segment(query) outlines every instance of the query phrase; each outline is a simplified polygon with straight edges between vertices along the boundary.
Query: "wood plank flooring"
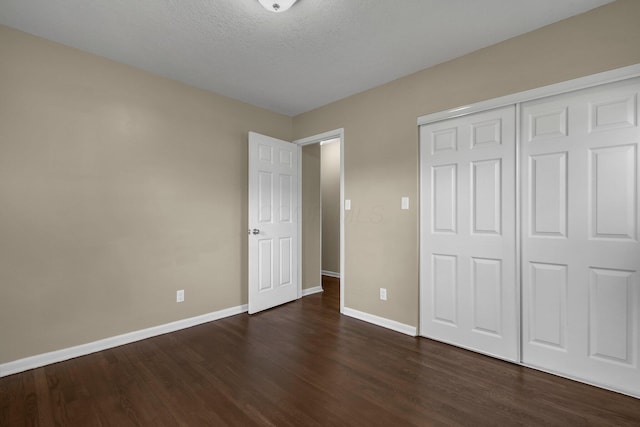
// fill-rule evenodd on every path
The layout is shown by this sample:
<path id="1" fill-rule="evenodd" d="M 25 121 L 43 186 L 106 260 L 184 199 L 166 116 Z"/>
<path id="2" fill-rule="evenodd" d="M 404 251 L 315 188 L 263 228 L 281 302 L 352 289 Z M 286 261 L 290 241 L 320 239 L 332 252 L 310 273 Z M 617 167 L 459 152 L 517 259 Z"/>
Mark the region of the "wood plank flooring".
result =
<path id="1" fill-rule="evenodd" d="M 339 285 L 335 279 L 325 278 L 325 292 L 252 316 L 244 314 L 0 379 L 0 426 L 401 426 L 458 425 L 481 426 L 541 425 L 564 426 L 601 425 L 640 426 L 640 400 L 514 365 L 426 339 L 409 337 L 338 314 Z"/>

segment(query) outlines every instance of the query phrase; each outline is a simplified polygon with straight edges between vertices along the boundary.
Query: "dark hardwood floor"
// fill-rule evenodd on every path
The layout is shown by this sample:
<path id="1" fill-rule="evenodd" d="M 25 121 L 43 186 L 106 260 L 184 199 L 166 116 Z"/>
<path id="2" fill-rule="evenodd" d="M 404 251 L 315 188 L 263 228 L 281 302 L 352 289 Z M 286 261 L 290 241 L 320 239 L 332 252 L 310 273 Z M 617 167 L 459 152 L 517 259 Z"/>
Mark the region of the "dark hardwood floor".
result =
<path id="1" fill-rule="evenodd" d="M 325 280 L 325 292 L 252 316 L 244 314 L 0 379 L 0 426 L 40 426 L 254 426 L 310 426 L 321 425 L 350 426 L 458 425 L 482 426 L 541 425 L 571 426 L 592 425 L 640 425 L 640 400 L 514 365 L 426 339 L 409 337 L 338 314 L 339 284 L 334 280 Z"/>

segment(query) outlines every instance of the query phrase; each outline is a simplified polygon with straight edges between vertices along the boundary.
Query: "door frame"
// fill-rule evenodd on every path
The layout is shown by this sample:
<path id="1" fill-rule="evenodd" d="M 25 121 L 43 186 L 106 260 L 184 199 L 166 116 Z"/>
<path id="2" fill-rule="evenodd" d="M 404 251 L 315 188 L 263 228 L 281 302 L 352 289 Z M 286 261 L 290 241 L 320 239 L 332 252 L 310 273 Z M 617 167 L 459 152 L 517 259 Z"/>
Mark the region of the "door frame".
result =
<path id="1" fill-rule="evenodd" d="M 336 138 L 340 139 L 340 273 L 340 314 L 344 312 L 345 269 L 345 247 L 344 216 L 344 148 L 344 128 L 340 128 L 293 141 L 293 143 L 301 147 Z M 301 204 L 298 210 L 298 233 L 300 237 L 298 241 L 298 298 L 302 298 L 302 215 Z M 298 190 L 299 200 L 302 201 L 302 150 L 299 150 L 298 167 Z"/>

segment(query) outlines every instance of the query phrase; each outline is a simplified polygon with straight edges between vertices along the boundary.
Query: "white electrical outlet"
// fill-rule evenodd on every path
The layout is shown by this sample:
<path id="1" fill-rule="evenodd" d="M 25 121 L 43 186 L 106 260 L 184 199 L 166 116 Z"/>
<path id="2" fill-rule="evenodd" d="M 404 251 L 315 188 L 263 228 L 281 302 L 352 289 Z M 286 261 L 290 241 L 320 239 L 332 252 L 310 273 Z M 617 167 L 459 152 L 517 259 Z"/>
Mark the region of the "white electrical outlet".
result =
<path id="1" fill-rule="evenodd" d="M 178 290 L 176 294 L 176 302 L 183 302 L 184 300 L 184 290 Z"/>
<path id="2" fill-rule="evenodd" d="M 380 300 L 386 301 L 387 299 L 387 292 L 386 288 L 380 288 Z"/>

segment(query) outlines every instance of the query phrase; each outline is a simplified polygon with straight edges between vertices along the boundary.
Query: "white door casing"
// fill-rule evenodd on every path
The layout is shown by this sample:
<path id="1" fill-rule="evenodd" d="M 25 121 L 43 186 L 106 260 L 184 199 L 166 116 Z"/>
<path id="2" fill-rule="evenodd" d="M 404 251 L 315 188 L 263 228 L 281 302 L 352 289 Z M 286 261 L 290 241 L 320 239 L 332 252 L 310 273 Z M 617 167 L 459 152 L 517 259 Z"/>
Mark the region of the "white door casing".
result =
<path id="1" fill-rule="evenodd" d="M 518 284 L 516 276 L 515 202 L 515 106 L 510 106 L 425 125 L 420 128 L 421 211 L 420 264 L 420 335 L 449 343 L 511 361 L 519 361 L 519 317 Z"/>
<path id="2" fill-rule="evenodd" d="M 291 143 L 255 133 L 249 132 L 249 165 L 248 180 L 249 184 L 248 243 L 248 310 L 251 314 L 294 300 L 298 298 L 298 218 L 299 212 L 298 189 L 298 163 L 300 147 Z"/>
<path id="3" fill-rule="evenodd" d="M 638 102 L 640 95 L 640 78 L 620 82 L 524 103 L 521 108 L 522 226 L 523 363 L 619 390 L 640 396 L 640 247 L 638 232 L 640 221 L 640 136 Z"/>
<path id="4" fill-rule="evenodd" d="M 344 313 L 345 309 L 345 290 L 346 286 L 345 271 L 345 231 L 344 186 L 344 146 L 344 129 L 340 128 L 333 130 L 296 140 L 292 142 L 301 147 L 312 144 L 320 143 L 325 140 L 336 139 L 340 139 L 340 313 Z M 302 218 L 299 222 L 299 235 L 302 236 Z M 299 156 L 299 174 L 301 177 L 301 166 L 302 162 Z M 302 259 L 301 244 L 299 247 L 298 257 Z M 299 200 L 302 200 L 301 189 L 300 183 Z M 300 286 L 300 293 L 303 293 Z"/>

